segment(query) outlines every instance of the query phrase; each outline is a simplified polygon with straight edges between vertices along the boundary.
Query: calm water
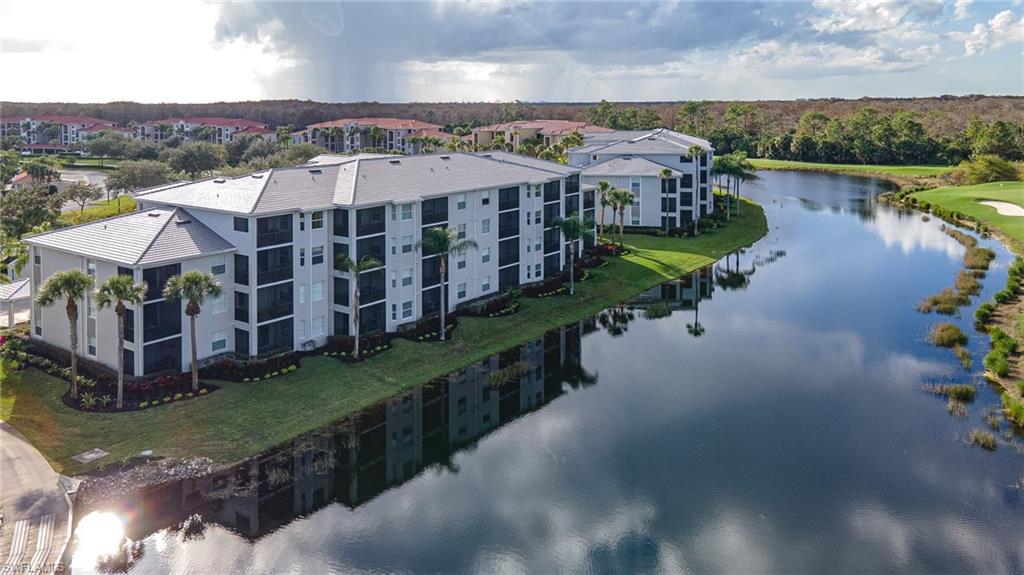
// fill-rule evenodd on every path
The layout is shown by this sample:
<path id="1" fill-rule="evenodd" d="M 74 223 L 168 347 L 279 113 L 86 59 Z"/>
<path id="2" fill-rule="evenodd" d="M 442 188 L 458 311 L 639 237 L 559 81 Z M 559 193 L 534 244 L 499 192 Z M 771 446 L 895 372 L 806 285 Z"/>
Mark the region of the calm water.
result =
<path id="1" fill-rule="evenodd" d="M 74 571 L 88 573 L 122 521 L 137 544 L 130 573 L 523 573 L 778 573 L 869 572 L 1022 573 L 1024 564 L 1024 456 L 1012 435 L 993 454 L 967 444 L 964 438 L 998 397 L 984 383 L 966 421 L 946 414 L 945 401 L 922 390 L 926 382 L 978 380 L 959 366 L 951 352 L 930 347 L 925 334 L 940 318 L 914 312 L 917 300 L 952 284 L 963 250 L 933 223 L 874 203 L 881 185 L 871 180 L 812 174 L 767 173 L 744 191 L 767 209 L 771 233 L 753 247 L 709 269 L 641 295 L 633 304 L 566 328 L 238 466 L 230 473 L 166 487 L 139 498 L 129 511 L 83 518 Z M 986 299 L 1004 284 L 1009 255 L 987 240 L 999 255 L 980 296 Z M 988 343 L 971 328 L 969 308 L 957 322 L 969 333 L 977 367 Z M 652 302 L 667 302 L 671 315 L 651 320 L 650 313 L 643 308 Z"/>

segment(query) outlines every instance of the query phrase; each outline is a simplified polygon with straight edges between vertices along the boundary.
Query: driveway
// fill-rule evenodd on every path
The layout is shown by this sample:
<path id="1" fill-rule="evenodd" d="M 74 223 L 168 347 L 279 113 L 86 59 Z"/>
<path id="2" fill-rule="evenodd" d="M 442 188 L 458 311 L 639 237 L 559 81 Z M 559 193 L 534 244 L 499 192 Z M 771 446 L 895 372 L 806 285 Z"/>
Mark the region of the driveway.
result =
<path id="1" fill-rule="evenodd" d="M 0 512 L 2 516 L 0 527 L 0 574 L 13 573 L 52 573 L 58 561 L 68 534 L 68 506 L 59 482 L 59 476 L 33 446 L 8 423 L 0 421 Z"/>
<path id="2" fill-rule="evenodd" d="M 69 168 L 62 168 L 60 171 L 60 177 L 61 181 L 71 183 L 84 182 L 93 185 L 99 186 L 106 191 L 105 182 L 107 174 L 104 172 L 93 170 Z M 68 201 L 61 207 L 61 212 L 76 211 L 81 208 L 78 204 Z M 105 194 L 100 201 L 106 201 L 106 195 Z"/>

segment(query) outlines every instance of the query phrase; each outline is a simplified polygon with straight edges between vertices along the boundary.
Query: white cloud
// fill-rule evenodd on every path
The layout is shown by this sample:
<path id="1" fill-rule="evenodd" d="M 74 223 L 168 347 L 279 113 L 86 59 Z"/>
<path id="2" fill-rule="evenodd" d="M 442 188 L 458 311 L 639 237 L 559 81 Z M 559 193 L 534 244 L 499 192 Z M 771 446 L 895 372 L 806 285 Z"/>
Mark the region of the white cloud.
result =
<path id="1" fill-rule="evenodd" d="M 853 47 L 830 43 L 785 43 L 771 39 L 734 52 L 729 58 L 728 69 L 739 68 L 768 77 L 795 77 L 839 75 L 884 72 L 898 72 L 914 69 L 930 61 L 937 52 L 938 47 L 934 45 L 923 45 L 910 48 L 888 48 L 880 46 Z"/>
<path id="2" fill-rule="evenodd" d="M 970 7 L 974 2 L 974 0 L 956 0 L 954 4 L 954 20 L 962 20 L 970 17 Z"/>
<path id="3" fill-rule="evenodd" d="M 1024 42 L 1024 16 L 1018 17 L 1010 10 L 1004 10 L 992 17 L 987 24 L 977 23 L 971 32 L 958 34 L 953 36 L 964 41 L 965 56 L 974 56 L 983 54 L 989 50 L 999 49 L 1011 43 Z"/>

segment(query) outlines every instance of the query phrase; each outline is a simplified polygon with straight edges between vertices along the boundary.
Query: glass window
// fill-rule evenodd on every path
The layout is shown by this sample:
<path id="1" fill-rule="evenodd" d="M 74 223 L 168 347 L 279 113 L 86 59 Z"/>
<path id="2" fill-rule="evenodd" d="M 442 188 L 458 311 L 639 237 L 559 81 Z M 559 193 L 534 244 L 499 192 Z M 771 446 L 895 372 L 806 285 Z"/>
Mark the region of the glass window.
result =
<path id="1" fill-rule="evenodd" d="M 234 294 L 234 303 L 235 307 L 234 316 L 236 321 L 247 322 L 249 321 L 249 297 L 247 293 L 235 291 Z"/>
<path id="2" fill-rule="evenodd" d="M 401 238 L 402 244 L 402 253 L 408 253 L 412 252 L 414 247 L 413 237 L 412 235 L 408 235 Z"/>
<path id="3" fill-rule="evenodd" d="M 490 191 L 488 190 L 483 190 L 485 191 L 480 192 L 481 201 L 481 205 L 489 205 L 490 201 Z"/>
<path id="4" fill-rule="evenodd" d="M 458 299 L 464 299 L 467 294 L 467 283 L 459 283 L 457 287 L 457 295 Z"/>
<path id="5" fill-rule="evenodd" d="M 249 273 L 248 256 L 236 254 L 234 256 L 234 282 L 241 285 L 249 285 Z"/>
<path id="6" fill-rule="evenodd" d="M 211 268 L 211 273 L 214 275 L 221 275 L 225 273 L 226 269 L 226 256 L 222 255 L 220 256 L 215 256 Z"/>
<path id="7" fill-rule="evenodd" d="M 333 234 L 337 236 L 343 236 L 347 237 L 349 235 L 348 212 L 346 209 L 333 209 Z"/>
<path id="8" fill-rule="evenodd" d="M 245 330 L 236 328 L 235 331 L 235 353 L 244 357 L 249 355 L 249 332 Z"/>
<path id="9" fill-rule="evenodd" d="M 466 260 L 467 259 L 463 258 L 457 261 L 457 269 L 464 269 L 466 266 Z"/>
<path id="10" fill-rule="evenodd" d="M 248 233 L 249 229 L 249 221 L 247 218 L 239 217 L 233 217 L 233 227 L 234 231 L 245 233 Z"/>
<path id="11" fill-rule="evenodd" d="M 421 224 L 426 225 L 446 221 L 448 218 L 448 201 L 445 196 L 444 198 L 436 198 L 423 201 L 421 205 Z"/>
<path id="12" fill-rule="evenodd" d="M 491 253 L 491 247 L 486 247 L 481 249 L 482 256 L 481 257 L 482 263 L 487 263 L 490 261 Z"/>
<path id="13" fill-rule="evenodd" d="M 324 246 L 313 246 L 311 254 L 311 261 L 312 265 L 316 265 L 323 264 L 324 260 Z"/>
<path id="14" fill-rule="evenodd" d="M 410 300 L 402 302 L 402 318 L 405 319 L 411 318 L 413 314 L 413 301 Z"/>
<path id="15" fill-rule="evenodd" d="M 96 261 L 91 259 L 86 259 L 87 274 L 91 276 L 96 276 Z"/>
<path id="16" fill-rule="evenodd" d="M 687 188 L 693 188 L 693 174 L 683 174 L 682 179 L 682 186 L 680 187 Z"/>
<path id="17" fill-rule="evenodd" d="M 287 349 L 290 350 L 293 346 L 293 322 L 290 318 L 280 321 L 260 326 L 258 327 L 258 353 L 263 354 Z"/>
<path id="18" fill-rule="evenodd" d="M 349 304 L 349 280 L 346 278 L 340 278 L 336 277 L 333 281 L 334 291 L 333 303 L 337 305 L 348 306 Z"/>
<path id="19" fill-rule="evenodd" d="M 226 334 L 226 330 L 220 330 L 213 332 L 212 337 L 211 347 L 212 351 L 217 351 L 225 349 L 227 347 Z"/>
<path id="20" fill-rule="evenodd" d="M 259 289 L 257 296 L 257 322 L 263 322 L 287 316 L 293 314 L 293 287 L 291 282 L 285 283 Z"/>
<path id="21" fill-rule="evenodd" d="M 503 211 L 510 209 L 515 209 L 519 207 L 519 190 L 518 186 L 513 186 L 515 187 L 502 188 L 498 190 L 499 202 L 499 210 Z"/>
<path id="22" fill-rule="evenodd" d="M 305 291 L 305 284 L 298 284 L 298 303 L 302 304 L 306 302 Z"/>
<path id="23" fill-rule="evenodd" d="M 409 268 L 402 272 L 402 286 L 411 286 L 413 283 L 413 269 Z"/>
<path id="24" fill-rule="evenodd" d="M 317 281 L 312 284 L 311 295 L 312 301 L 316 302 L 322 300 L 324 296 L 324 281 Z"/>
<path id="25" fill-rule="evenodd" d="M 257 247 L 264 247 L 292 242 L 292 217 L 289 215 L 283 215 L 260 218 L 257 221 Z"/>
<path id="26" fill-rule="evenodd" d="M 147 375 L 161 371 L 169 370 L 180 371 L 181 367 L 181 338 L 178 337 L 168 340 L 144 346 L 144 373 Z"/>
<path id="27" fill-rule="evenodd" d="M 215 297 L 210 300 L 211 309 L 214 314 L 221 313 L 226 311 L 226 299 L 223 293 Z"/>
<path id="28" fill-rule="evenodd" d="M 304 232 L 305 228 L 305 213 L 300 212 L 298 215 L 299 221 L 299 230 Z"/>
<path id="29" fill-rule="evenodd" d="M 319 229 L 323 228 L 324 222 L 324 212 L 320 211 L 311 213 L 311 229 Z"/>
<path id="30" fill-rule="evenodd" d="M 325 334 L 325 316 L 319 316 L 312 319 L 312 323 L 313 329 L 313 337 L 319 337 Z"/>
<path id="31" fill-rule="evenodd" d="M 180 274 L 180 264 L 172 264 L 170 265 L 143 269 L 143 279 L 148 285 L 146 300 L 151 300 L 163 298 L 162 292 L 166 283 L 167 279 L 174 275 Z"/>
<path id="32" fill-rule="evenodd" d="M 357 241 L 357 260 L 361 260 L 365 257 L 369 256 L 379 260 L 382 264 L 386 263 L 386 241 L 385 236 L 380 235 L 361 239 Z"/>
<path id="33" fill-rule="evenodd" d="M 486 292 L 490 290 L 490 275 L 482 277 L 481 284 L 481 291 Z"/>
<path id="34" fill-rule="evenodd" d="M 357 228 L 357 235 L 360 236 L 383 233 L 385 230 L 385 210 L 384 206 L 377 206 L 379 207 L 360 209 L 356 211 Z"/>
<path id="35" fill-rule="evenodd" d="M 299 266 L 301 267 L 305 265 L 305 257 L 306 255 L 305 248 L 299 248 Z"/>
<path id="36" fill-rule="evenodd" d="M 461 210 L 466 208 L 466 193 L 461 193 L 456 195 L 457 205 L 457 209 Z"/>
<path id="37" fill-rule="evenodd" d="M 401 204 L 401 220 L 411 220 L 413 216 L 413 209 L 414 205 L 411 203 Z"/>
<path id="38" fill-rule="evenodd" d="M 462 224 L 458 224 L 457 231 L 458 235 L 458 239 L 464 239 L 466 236 L 467 225 L 464 223 L 460 223 Z"/>
<path id="39" fill-rule="evenodd" d="M 481 233 L 486 234 L 490 233 L 490 218 L 484 218 L 481 222 Z"/>
<path id="40" fill-rule="evenodd" d="M 534 216 L 534 224 L 540 224 L 542 220 L 542 210 L 536 210 Z"/>

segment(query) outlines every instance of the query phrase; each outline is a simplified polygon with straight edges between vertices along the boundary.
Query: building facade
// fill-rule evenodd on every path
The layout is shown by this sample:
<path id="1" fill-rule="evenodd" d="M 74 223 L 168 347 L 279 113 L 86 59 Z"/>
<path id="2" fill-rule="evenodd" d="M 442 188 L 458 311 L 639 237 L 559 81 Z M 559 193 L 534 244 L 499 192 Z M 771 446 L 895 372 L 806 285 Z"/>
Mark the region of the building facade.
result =
<path id="1" fill-rule="evenodd" d="M 31 117 L 26 116 L 3 118 L 0 122 L 0 138 L 11 136 L 20 136 L 28 145 L 43 146 L 55 146 L 66 147 L 85 140 L 88 136 L 103 130 L 118 130 L 114 122 L 97 118 L 82 116 L 56 115 L 40 115 Z"/>
<path id="2" fill-rule="evenodd" d="M 612 187 L 631 190 L 635 201 L 625 211 L 625 226 L 642 227 L 685 227 L 714 212 L 714 205 L 710 179 L 714 150 L 708 141 L 665 129 L 649 131 L 620 131 L 596 133 L 585 136 L 585 145 L 568 150 L 569 164 L 582 169 L 582 182 L 595 185 L 601 181 L 607 181 Z M 609 205 L 604 216 L 606 222 L 613 222 L 615 217 Z"/>
<path id="3" fill-rule="evenodd" d="M 334 264 L 339 253 L 357 260 L 370 255 L 384 264 L 360 275 L 360 333 L 394 332 L 438 313 L 443 296 L 449 309 L 513 286 L 542 280 L 561 272 L 566 261 L 564 242 L 552 220 L 576 212 L 593 213 L 593 187 L 581 186 L 579 169 L 509 154 L 500 158 L 457 153 L 413 156 L 321 156 L 302 166 L 269 170 L 235 178 L 218 178 L 168 185 L 136 195 L 140 212 L 29 237 L 33 260 L 33 291 L 54 272 L 76 267 L 96 276 L 97 285 L 113 273 L 127 273 L 150 284 L 150 295 L 139 313 L 133 309 L 132 328 L 140 337 L 129 346 L 134 373 L 141 375 L 189 366 L 187 323 L 181 302 L 166 302 L 159 294 L 168 277 L 193 268 L 213 273 L 224 287 L 223 297 L 204 306 L 197 323 L 199 359 L 231 352 L 246 357 L 322 347 L 329 336 L 354 334 L 354 277 Z M 96 313 L 85 301 L 82 328 L 85 356 L 109 366 L 116 366 L 113 312 Z M 416 246 L 428 229 L 445 226 L 477 242 L 478 248 L 451 260 L 443 287 L 438 255 L 425 253 Z M 32 337 L 66 349 L 68 336 L 62 308 L 34 310 Z"/>
<path id="4" fill-rule="evenodd" d="M 441 131 L 442 126 L 413 119 L 369 117 L 371 118 L 338 119 L 309 125 L 303 132 L 300 141 L 318 145 L 333 153 L 354 153 L 370 148 L 394 153 L 409 154 L 419 153 L 420 147 L 418 137 L 439 137 L 447 141 L 452 136 Z"/>
<path id="5" fill-rule="evenodd" d="M 472 129 L 473 144 L 485 149 L 491 147 L 496 137 L 500 137 L 505 143 L 507 150 L 515 150 L 525 140 L 540 140 L 545 147 L 560 143 L 565 137 L 574 132 L 583 135 L 609 133 L 610 129 L 578 121 L 556 120 L 540 120 L 526 120 L 501 123 Z"/>
<path id="6" fill-rule="evenodd" d="M 212 117 L 181 117 L 149 121 L 139 124 L 136 128 L 136 134 L 138 138 L 158 142 L 176 136 L 186 141 L 193 139 L 199 139 L 219 144 L 225 144 L 233 141 L 236 135 L 251 134 L 266 138 L 276 139 L 276 132 L 268 128 L 266 124 L 260 122 L 238 118 Z"/>

